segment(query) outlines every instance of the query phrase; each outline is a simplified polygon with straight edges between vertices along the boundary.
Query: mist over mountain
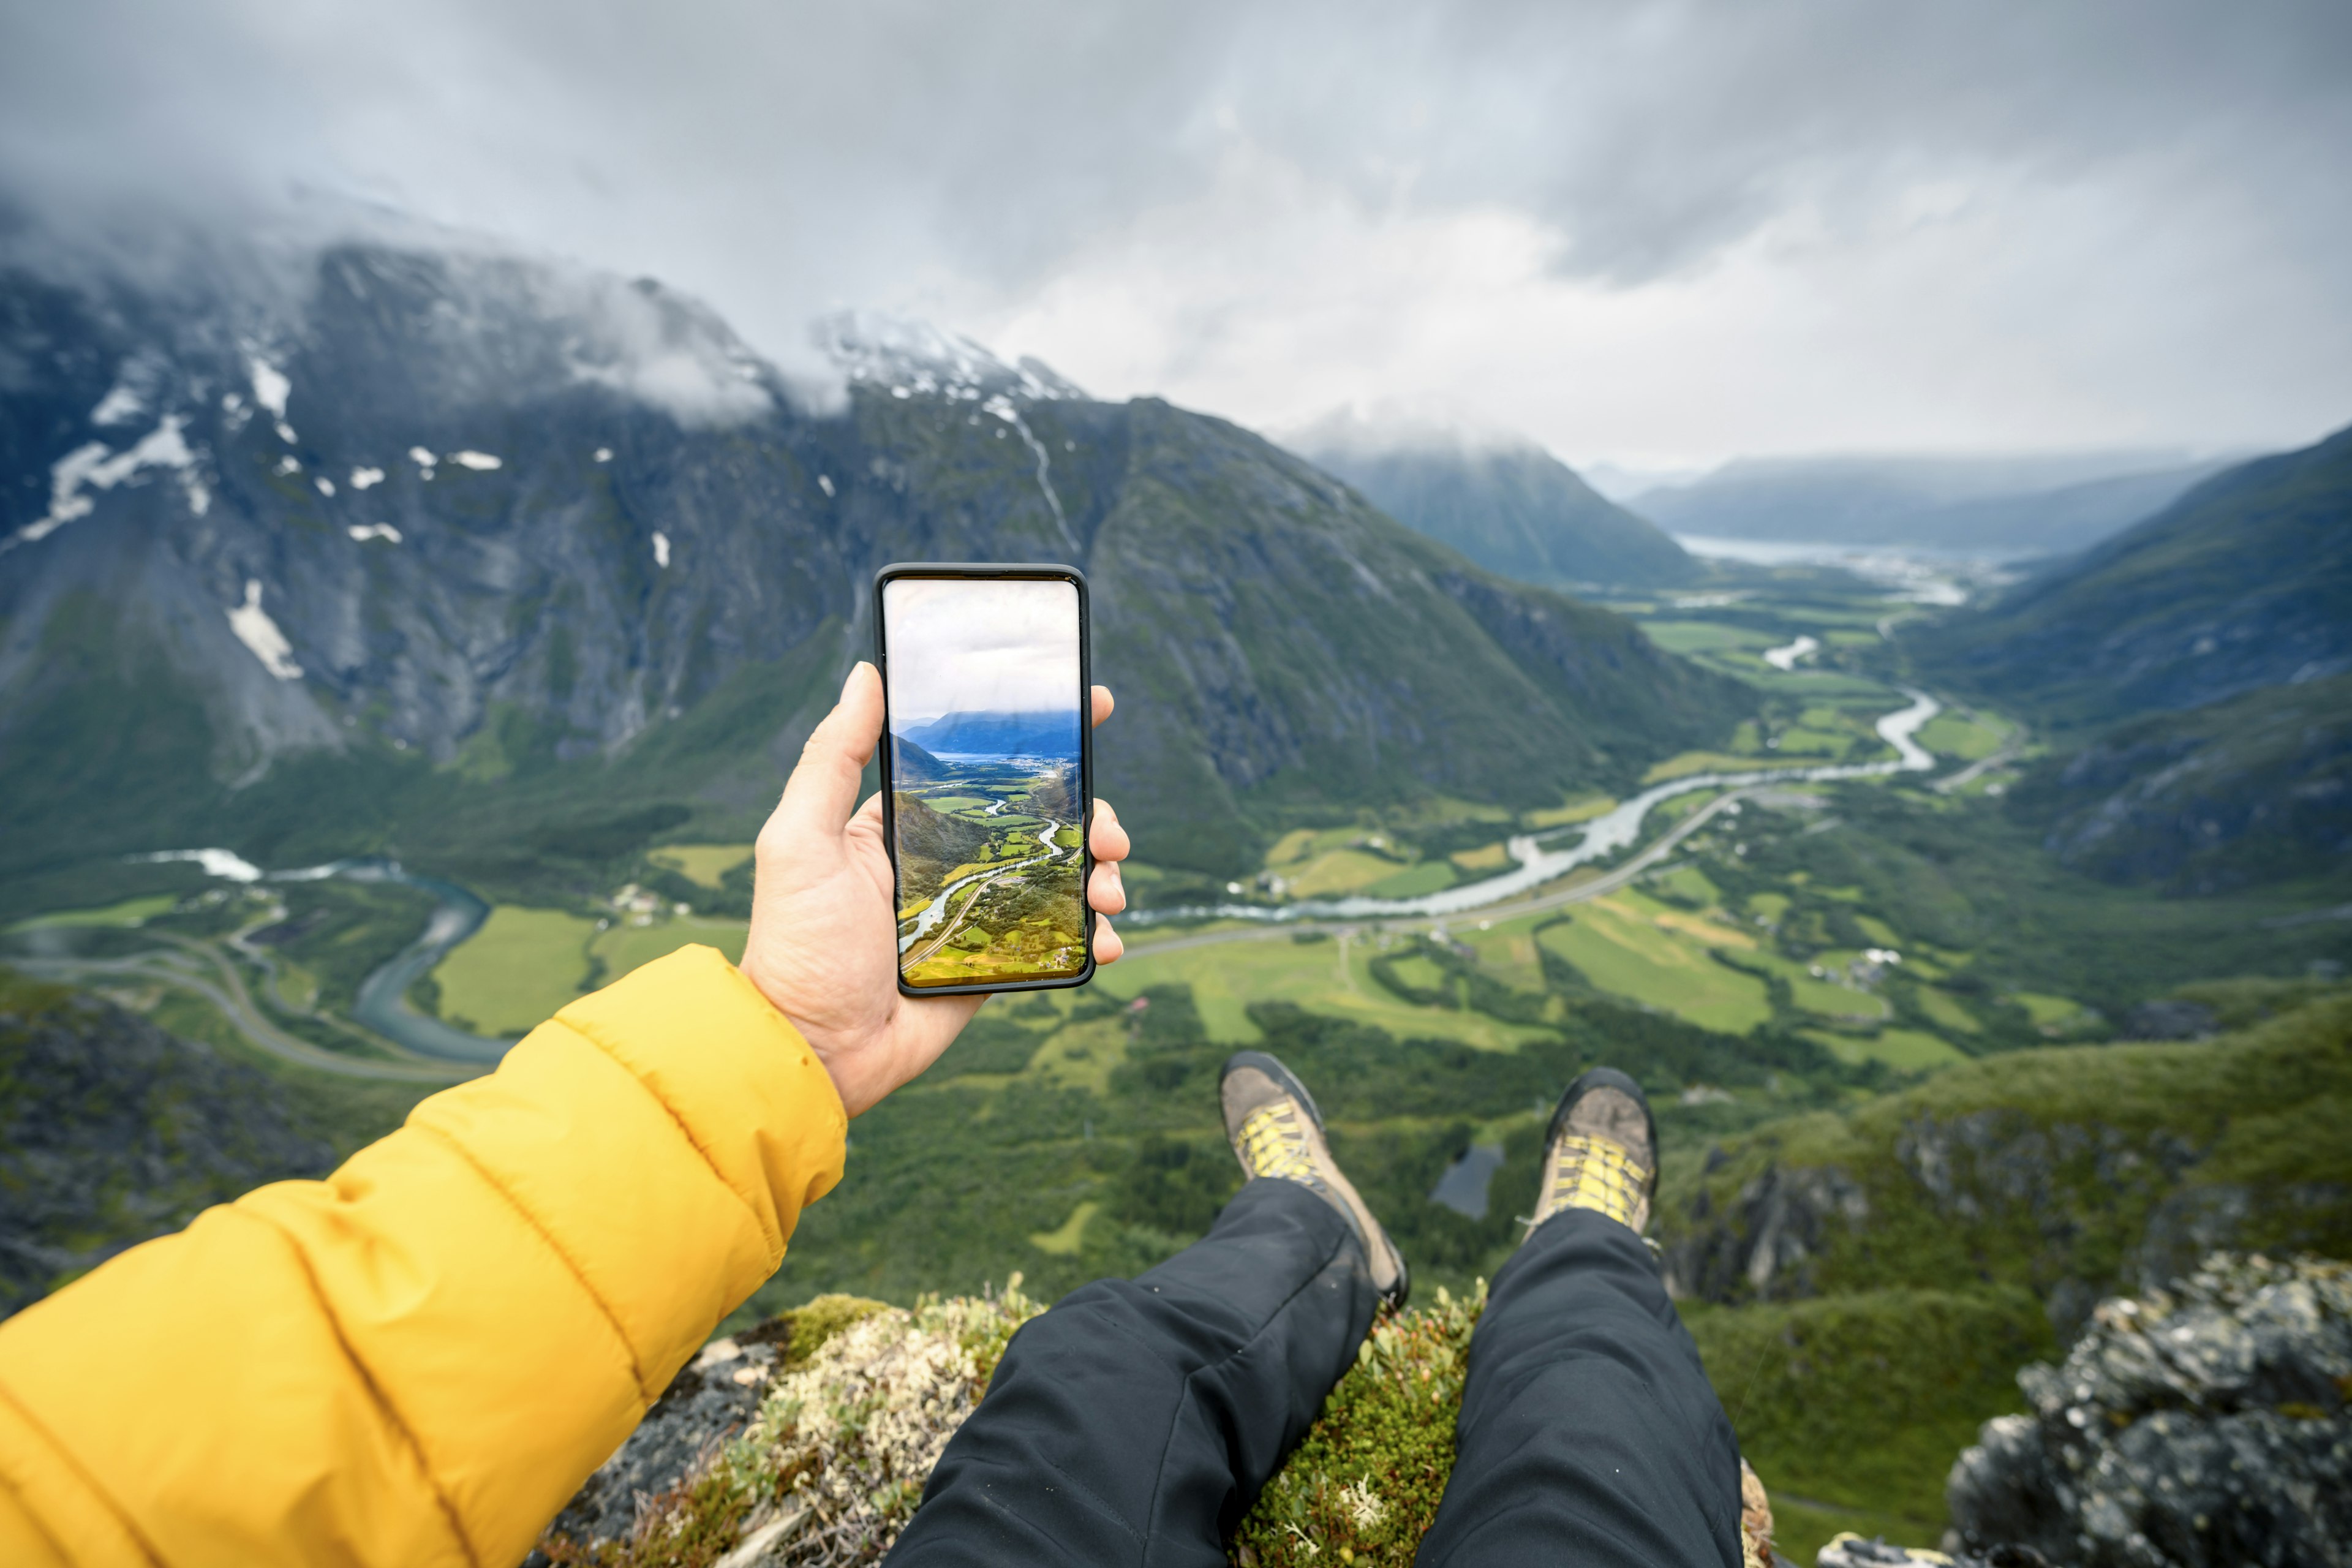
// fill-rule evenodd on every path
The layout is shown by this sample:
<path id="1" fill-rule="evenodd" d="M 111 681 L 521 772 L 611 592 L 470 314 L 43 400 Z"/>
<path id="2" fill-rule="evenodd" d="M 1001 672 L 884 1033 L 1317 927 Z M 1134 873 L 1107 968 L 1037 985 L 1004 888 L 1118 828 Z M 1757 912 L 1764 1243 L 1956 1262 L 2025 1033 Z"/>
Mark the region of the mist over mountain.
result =
<path id="1" fill-rule="evenodd" d="M 0 760 L 9 867 L 52 871 L 121 851 L 226 841 L 265 865 L 385 850 L 505 886 L 691 817 L 735 832 L 762 811 L 850 660 L 867 654 L 870 574 L 891 559 L 1071 561 L 1094 584 L 1097 669 L 1123 699 L 1100 781 L 1166 864 L 1244 866 L 1285 813 L 1444 794 L 1524 805 L 1636 773 L 1654 758 L 1720 735 L 1754 700 L 1738 686 L 1662 653 L 1624 619 L 1496 576 L 1397 525 L 1318 470 L 1234 426 L 1150 399 L 1102 404 L 1051 373 L 929 330 L 841 318 L 821 335 L 848 390 L 828 403 L 787 382 L 706 310 L 661 288 L 481 255 L 351 243 L 287 268 L 156 286 L 7 268 L 0 296 Z"/>
<path id="2" fill-rule="evenodd" d="M 2227 459 L 2190 460 L 2186 454 L 2155 451 L 2015 457 L 1946 458 L 1841 457 L 1736 460 L 1696 480 L 1643 489 L 1628 502 L 1678 534 L 1742 540 L 1845 544 L 1904 545 L 2001 554 L 2054 554 L 2082 549 L 2160 510 L 2198 481 L 2229 465 Z"/>
<path id="3" fill-rule="evenodd" d="M 1076 756 L 1079 742 L 1078 712 L 1075 707 L 1062 711 L 1024 712 L 976 711 L 951 713 L 929 722 L 911 726 L 900 731 L 902 742 L 917 742 L 930 752 L 998 755 Z"/>
<path id="4" fill-rule="evenodd" d="M 1556 585 L 1591 583 L 1650 586 L 1688 581 L 1701 570 L 1678 545 L 1651 522 L 1606 499 L 1542 447 L 1517 437 L 1481 437 L 1442 426 L 1373 424 L 1342 412 L 1287 437 L 1285 444 L 1347 481 L 1375 504 L 1418 532 L 1449 545 L 1490 571 L 1522 581 Z"/>

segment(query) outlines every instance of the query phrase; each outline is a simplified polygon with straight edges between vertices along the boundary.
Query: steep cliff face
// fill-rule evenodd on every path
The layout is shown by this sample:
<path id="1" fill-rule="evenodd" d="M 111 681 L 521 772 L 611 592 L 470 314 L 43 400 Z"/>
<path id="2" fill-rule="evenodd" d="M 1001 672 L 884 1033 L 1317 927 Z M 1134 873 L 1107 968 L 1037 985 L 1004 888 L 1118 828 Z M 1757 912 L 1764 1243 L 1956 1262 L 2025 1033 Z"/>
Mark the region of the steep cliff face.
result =
<path id="1" fill-rule="evenodd" d="M 266 855 L 289 814 L 252 808 L 294 758 L 342 763 L 379 778 L 376 835 L 427 843 L 458 790 L 515 791 L 593 773 L 599 795 L 742 813 L 765 801 L 847 662 L 866 649 L 869 574 L 889 559 L 1046 559 L 1081 563 L 1096 584 L 1099 677 L 1123 689 L 1118 744 L 1103 750 L 1103 791 L 1159 828 L 1159 858 L 1213 868 L 1245 860 L 1272 805 L 1297 800 L 1393 801 L 1433 791 L 1531 804 L 1719 732 L 1748 703 L 1738 689 L 1660 654 L 1622 620 L 1497 581 L 1389 521 L 1323 473 L 1229 425 L 1154 402 L 1097 403 L 1039 365 L 1006 366 L 968 342 L 845 319 L 825 330 L 848 390 L 828 403 L 788 384 L 706 311 L 657 288 L 505 260 L 348 246 L 274 283 L 187 284 L 170 295 L 0 273 L 0 730 L 14 819 L 40 827 L 47 858 L 240 830 Z"/>

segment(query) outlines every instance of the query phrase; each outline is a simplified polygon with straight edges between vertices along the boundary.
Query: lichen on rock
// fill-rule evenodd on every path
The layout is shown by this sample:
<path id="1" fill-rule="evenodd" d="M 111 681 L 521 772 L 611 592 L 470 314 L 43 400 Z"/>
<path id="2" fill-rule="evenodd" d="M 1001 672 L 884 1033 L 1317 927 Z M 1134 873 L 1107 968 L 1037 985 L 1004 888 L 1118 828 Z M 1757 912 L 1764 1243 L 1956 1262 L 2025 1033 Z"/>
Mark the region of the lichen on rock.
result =
<path id="1" fill-rule="evenodd" d="M 2205 1568 L 2205 1564 L 2352 1564 L 2352 1265 L 2341 1262 L 2216 1255 L 2172 1290 L 2103 1301 L 2062 1364 L 2033 1364 L 2019 1375 L 2032 1413 L 1994 1419 L 1953 1467 L 1948 1493 L 1958 1543 L 1970 1549 L 1997 1543 L 2030 1546 L 2053 1562 L 2091 1568 Z"/>
<path id="2" fill-rule="evenodd" d="M 1020 1292 L 1017 1273 L 1001 1294 L 919 1300 L 912 1311 L 856 1298 L 830 1295 L 701 1352 L 616 1458 L 597 1472 L 543 1538 L 533 1562 L 616 1568 L 751 1568 L 753 1563 L 832 1568 L 878 1562 L 904 1527 L 945 1444 L 976 1405 L 1015 1329 L 1044 1309 Z"/>

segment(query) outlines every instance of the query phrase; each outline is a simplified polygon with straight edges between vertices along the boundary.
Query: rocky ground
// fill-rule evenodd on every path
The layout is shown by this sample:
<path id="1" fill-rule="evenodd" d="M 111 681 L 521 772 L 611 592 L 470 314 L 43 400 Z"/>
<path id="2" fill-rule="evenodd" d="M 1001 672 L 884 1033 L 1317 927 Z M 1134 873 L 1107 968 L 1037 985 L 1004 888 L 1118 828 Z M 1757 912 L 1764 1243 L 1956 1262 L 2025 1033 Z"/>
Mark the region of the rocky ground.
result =
<path id="1" fill-rule="evenodd" d="M 2217 1255 L 2174 1289 L 2102 1300 L 2062 1363 L 2033 1365 L 2019 1377 L 2032 1413 L 1994 1419 L 1952 1468 L 1947 1561 L 1965 1568 L 2186 1568 L 2352 1564 L 2352 1264 Z M 832 1296 L 704 1350 L 626 1444 L 554 1521 L 531 1563 L 724 1568 L 878 1562 L 910 1515 L 931 1461 L 973 1406 L 1012 1330 L 1039 1309 L 1014 1289 L 995 1297 L 933 1301 L 910 1311 Z M 1301 1489 L 1276 1480 L 1235 1540 L 1235 1562 L 1344 1561 L 1406 1561 L 1444 1484 L 1363 1480 L 1327 1500 L 1319 1473 Z M 1444 1302 L 1381 1326 L 1381 1344 L 1345 1378 L 1298 1457 L 1358 1456 L 1383 1423 L 1385 1375 L 1423 1394 L 1417 1368 L 1454 1370 L 1476 1317 L 1475 1301 Z M 1819 1568 L 1865 1568 L 1940 1560 L 1881 1542 L 1845 1536 L 1821 1551 Z M 1789 1560 L 1771 1555 L 1769 1504 L 1749 1477 L 1749 1561 L 1762 1568 Z M 1364 1497 L 1386 1491 L 1378 1528 L 1365 1526 Z M 1398 1457 L 1418 1476 L 1431 1452 Z"/>

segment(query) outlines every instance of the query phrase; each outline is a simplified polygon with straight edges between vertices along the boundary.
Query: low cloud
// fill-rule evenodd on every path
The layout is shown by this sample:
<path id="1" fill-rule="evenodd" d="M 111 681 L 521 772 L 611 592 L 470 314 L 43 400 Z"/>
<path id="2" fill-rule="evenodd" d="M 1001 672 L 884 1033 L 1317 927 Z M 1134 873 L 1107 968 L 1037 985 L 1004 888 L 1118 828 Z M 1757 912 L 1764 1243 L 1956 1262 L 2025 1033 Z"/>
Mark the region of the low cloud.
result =
<path id="1" fill-rule="evenodd" d="M 2352 414 L 2352 308 L 2336 279 L 2352 238 L 2352 11 L 2332 3 L 1886 5 L 1865 0 L 1602 5 L 1051 4 L 654 8 L 614 0 L 419 1 L 396 15 L 317 2 L 95 3 L 19 9 L 0 61 L 0 180 L 24 211 L 98 227 L 164 208 L 243 230 L 364 205 L 665 283 L 711 305 L 792 375 L 824 376 L 804 323 L 840 306 L 909 310 L 1013 353 L 1034 351 L 1098 392 L 1157 391 L 1263 423 L 1294 423 L 1336 405 L 1425 395 L 1580 453 L 2294 439 Z M 587 372 L 721 417 L 744 395 L 719 362 L 654 333 Z"/>

